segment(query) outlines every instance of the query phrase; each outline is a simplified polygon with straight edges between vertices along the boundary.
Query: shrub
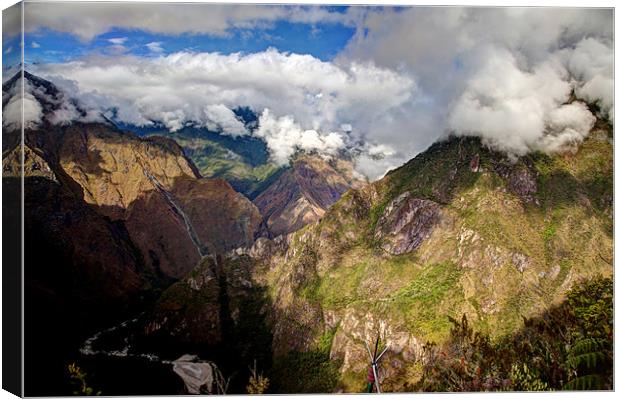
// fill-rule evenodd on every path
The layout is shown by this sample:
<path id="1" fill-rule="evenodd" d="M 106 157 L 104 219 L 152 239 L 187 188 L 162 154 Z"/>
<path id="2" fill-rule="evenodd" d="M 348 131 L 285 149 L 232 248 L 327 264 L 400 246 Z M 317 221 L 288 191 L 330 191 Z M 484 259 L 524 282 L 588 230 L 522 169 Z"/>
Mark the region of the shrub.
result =
<path id="1" fill-rule="evenodd" d="M 449 318 L 453 325 L 448 340 L 439 346 L 429 342 L 425 347 L 425 363 L 421 380 L 414 388 L 427 391 L 523 390 L 534 391 L 561 389 L 575 390 L 590 389 L 613 389 L 613 281 L 609 278 L 598 277 L 583 282 L 568 292 L 566 301 L 549 309 L 540 316 L 524 319 L 524 325 L 522 329 L 492 344 L 487 336 L 473 330 L 464 314 L 460 321 Z"/>
<path id="2" fill-rule="evenodd" d="M 95 392 L 93 388 L 88 385 L 86 379 L 87 375 L 84 370 L 79 367 L 76 363 L 72 363 L 68 365 L 68 371 L 71 382 L 74 387 L 73 395 L 77 395 L 82 396 L 101 395 L 100 391 Z"/>
<path id="3" fill-rule="evenodd" d="M 269 386 L 269 379 L 263 376 L 262 373 L 258 373 L 257 370 L 256 362 L 255 360 L 253 368 L 250 369 L 251 373 L 248 384 L 246 388 L 248 394 L 261 394 L 265 393 Z"/>

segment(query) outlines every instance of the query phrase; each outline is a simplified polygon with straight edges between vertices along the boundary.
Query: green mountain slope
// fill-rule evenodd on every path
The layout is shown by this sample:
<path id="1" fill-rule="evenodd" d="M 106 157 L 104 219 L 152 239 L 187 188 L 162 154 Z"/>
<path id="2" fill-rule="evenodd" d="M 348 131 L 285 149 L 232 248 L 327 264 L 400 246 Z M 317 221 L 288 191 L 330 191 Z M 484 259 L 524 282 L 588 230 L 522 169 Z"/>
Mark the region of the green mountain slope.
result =
<path id="1" fill-rule="evenodd" d="M 234 189 L 252 199 L 258 195 L 278 177 L 284 168 L 269 161 L 269 154 L 263 141 L 253 137 L 234 137 L 209 131 L 205 129 L 198 129 L 187 127 L 175 132 L 149 132 L 148 135 L 160 135 L 172 138 L 183 148 L 186 156 L 190 158 L 197 167 L 203 177 L 216 178 L 222 178 L 231 184 Z"/>
<path id="2" fill-rule="evenodd" d="M 524 389 L 523 387 L 562 387 L 562 380 L 554 374 L 546 386 L 538 379 L 555 373 L 554 369 L 540 371 L 534 376 L 519 363 L 516 370 L 504 359 L 498 373 L 486 375 L 485 385 L 473 377 L 461 384 L 441 385 L 430 362 L 429 341 L 438 348 L 452 348 L 461 331 L 490 338 L 488 344 L 476 341 L 471 345 L 504 353 L 502 348 L 530 330 L 531 320 L 544 320 L 551 307 L 566 308 L 567 292 L 579 292 L 583 279 L 611 276 L 613 272 L 613 127 L 600 121 L 577 149 L 549 156 L 538 152 L 515 160 L 485 147 L 478 138 L 451 138 L 437 143 L 379 181 L 348 191 L 318 220 L 293 233 L 272 240 L 262 236 L 243 254 L 238 253 L 222 259 L 222 269 L 235 274 L 240 263 L 251 287 L 264 291 L 259 314 L 265 317 L 261 328 L 269 328 L 273 353 L 271 368 L 264 371 L 273 380 L 272 392 L 319 392 L 342 390 L 348 392 L 363 391 L 368 365 L 365 343 L 379 337 L 388 348 L 381 365 L 382 381 L 386 392 L 412 389 Z M 575 337 L 567 338 L 560 331 L 589 331 L 580 327 L 589 316 L 571 314 L 576 327 L 544 330 L 544 345 L 564 348 L 579 341 Z M 286 369 L 303 371 L 304 379 L 288 379 Z M 495 382 L 501 372 L 514 374 L 515 380 Z M 522 362 L 530 352 L 506 358 Z M 454 322 L 466 316 L 467 326 Z M 185 329 L 178 334 L 201 333 Z M 174 325 L 191 325 L 182 320 Z M 562 356 L 568 356 L 568 349 L 561 350 Z"/>
<path id="3" fill-rule="evenodd" d="M 256 279 L 269 288 L 274 306 L 274 348 L 276 357 L 289 351 L 313 351 L 326 332 L 336 330 L 329 356 L 341 364 L 342 385 L 345 390 L 354 390 L 366 371 L 367 356 L 363 341 L 371 341 L 379 332 L 389 347 L 384 363 L 386 381 L 416 381 L 426 341 L 443 342 L 449 337 L 451 326 L 449 316 L 458 319 L 465 313 L 474 328 L 497 339 L 523 327 L 523 318 L 540 314 L 552 304 L 561 302 L 570 288 L 584 277 L 612 274 L 612 184 L 613 150 L 610 127 L 600 122 L 585 142 L 575 151 L 551 156 L 538 153 L 514 161 L 483 146 L 477 139 L 454 138 L 438 143 L 380 181 L 357 190 L 350 190 L 329 210 L 322 220 L 291 235 L 283 251 L 262 238 L 255 246 L 254 256 L 263 267 L 257 268 Z"/>

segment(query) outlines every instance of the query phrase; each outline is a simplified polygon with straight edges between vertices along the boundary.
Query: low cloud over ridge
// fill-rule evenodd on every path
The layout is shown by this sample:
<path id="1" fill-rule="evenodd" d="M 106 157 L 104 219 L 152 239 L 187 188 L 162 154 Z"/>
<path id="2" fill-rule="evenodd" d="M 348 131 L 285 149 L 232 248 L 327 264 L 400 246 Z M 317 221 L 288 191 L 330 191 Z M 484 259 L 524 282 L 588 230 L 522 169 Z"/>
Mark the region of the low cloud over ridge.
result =
<path id="1" fill-rule="evenodd" d="M 435 8 L 413 7 L 396 10 L 387 8 L 368 13 L 344 51 L 337 57 L 337 61 L 352 60 L 373 60 L 378 66 L 396 69 L 412 77 L 418 83 L 417 103 L 404 118 L 398 119 L 382 132 L 376 129 L 372 136 L 377 141 L 399 149 L 401 153 L 416 153 L 438 138 L 450 134 L 479 136 L 492 147 L 518 156 L 533 150 L 557 151 L 584 140 L 595 118 L 583 104 L 565 105 L 573 92 L 579 98 L 598 105 L 602 116 L 613 120 L 613 13 L 611 9 L 548 8 Z"/>
<path id="2" fill-rule="evenodd" d="M 231 111 L 238 106 L 249 106 L 261 115 L 259 127 L 255 134 L 265 139 L 275 161 L 283 164 L 296 149 L 314 150 L 331 155 L 344 148 L 347 141 L 365 134 L 365 127 L 389 114 L 392 109 L 401 107 L 415 95 L 415 83 L 411 78 L 386 68 L 378 68 L 369 62 L 340 65 L 322 61 L 309 55 L 290 54 L 271 49 L 264 52 L 244 55 L 240 54 L 194 53 L 182 52 L 155 58 L 144 58 L 132 56 L 104 57 L 93 57 L 67 63 L 36 66 L 36 73 L 48 78 L 73 93 L 88 107 L 98 107 L 103 110 L 116 109 L 115 117 L 122 122 L 138 125 L 148 125 L 155 121 L 161 122 L 171 131 L 177 130 L 189 123 L 236 136 L 250 134 Z"/>
<path id="3" fill-rule="evenodd" d="M 344 14 L 309 8 L 294 18 L 353 25 L 358 28 L 345 49 L 332 62 L 321 61 L 309 55 L 283 53 L 274 49 L 254 54 L 230 54 L 180 52 L 154 58 L 143 58 L 129 55 L 93 56 L 61 64 L 38 65 L 36 72 L 60 84 L 73 81 L 73 90 L 88 107 L 117 108 L 117 117 L 127 123 L 144 124 L 156 119 L 174 131 L 189 122 L 223 130 L 232 135 L 250 134 L 231 112 L 236 106 L 249 106 L 262 115 L 260 128 L 255 133 L 266 139 L 275 161 L 282 162 L 297 149 L 310 149 L 328 154 L 362 140 L 366 142 L 365 153 L 358 160 L 358 169 L 373 178 L 381 176 L 387 169 L 398 166 L 438 139 L 450 134 L 479 136 L 492 147 L 518 156 L 536 150 L 557 151 L 580 142 L 586 136 L 595 119 L 584 103 L 566 104 L 572 95 L 599 106 L 602 116 L 613 120 L 613 12 L 602 9 L 538 8 L 534 9 L 432 8 L 394 8 L 351 9 Z M 383 148 L 382 154 L 368 154 L 368 148 Z M 246 20 L 232 18 L 233 26 Z"/>

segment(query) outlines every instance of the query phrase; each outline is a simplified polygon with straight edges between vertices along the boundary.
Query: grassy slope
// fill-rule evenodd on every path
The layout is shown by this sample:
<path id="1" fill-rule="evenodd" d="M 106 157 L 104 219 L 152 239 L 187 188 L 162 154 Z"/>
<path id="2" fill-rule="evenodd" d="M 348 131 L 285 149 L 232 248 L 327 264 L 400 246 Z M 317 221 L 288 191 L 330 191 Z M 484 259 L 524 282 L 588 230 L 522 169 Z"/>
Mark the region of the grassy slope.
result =
<path id="1" fill-rule="evenodd" d="M 228 181 L 235 190 L 242 193 L 251 199 L 255 197 L 280 175 L 282 168 L 270 162 L 263 144 L 244 138 L 239 139 L 199 130 L 184 129 L 172 134 L 166 132 L 166 136 L 172 137 L 184 150 L 186 155 L 194 162 L 203 177 L 219 177 Z M 157 135 L 160 133 L 154 132 L 149 135 Z"/>
<path id="2" fill-rule="evenodd" d="M 318 305 L 325 311 L 341 315 L 350 310 L 378 316 L 424 340 L 440 342 L 448 337 L 450 329 L 449 315 L 457 319 L 465 312 L 475 328 L 497 338 L 521 328 L 524 316 L 538 315 L 551 303 L 558 303 L 573 283 L 583 276 L 612 273 L 612 184 L 613 148 L 605 132 L 594 132 L 576 153 L 550 156 L 535 154 L 519 161 L 515 167 L 529 167 L 537 176 L 538 192 L 534 195 L 539 204 L 525 202 L 506 188 L 506 181 L 492 170 L 501 157 L 483 148 L 476 140 L 454 140 L 436 145 L 370 188 L 347 193 L 317 225 L 309 226 L 294 234 L 288 258 L 278 260 L 266 277 L 276 304 L 279 297 L 284 307 L 290 300 L 281 299 L 283 274 L 304 273 L 303 283 L 293 284 L 292 291 L 301 301 Z M 420 198 L 432 199 L 443 205 L 444 220 L 416 252 L 400 256 L 389 256 L 379 250 L 372 234 L 376 221 L 390 200 L 407 190 Z M 343 377 L 345 390 L 355 390 L 365 371 Z M 480 154 L 482 173 L 470 172 L 469 161 L 474 154 Z M 514 255 L 526 257 L 528 264 L 521 273 L 515 265 Z M 420 374 L 409 370 L 412 381 Z"/>

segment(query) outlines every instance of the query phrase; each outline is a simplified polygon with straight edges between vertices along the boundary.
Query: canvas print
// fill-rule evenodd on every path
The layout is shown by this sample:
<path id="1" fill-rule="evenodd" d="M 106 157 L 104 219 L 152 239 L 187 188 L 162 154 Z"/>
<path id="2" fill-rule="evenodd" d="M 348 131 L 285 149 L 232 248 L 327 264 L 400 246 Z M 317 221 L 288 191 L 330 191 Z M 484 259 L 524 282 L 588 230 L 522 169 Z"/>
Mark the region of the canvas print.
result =
<path id="1" fill-rule="evenodd" d="M 427 7 L 412 6 L 25 1 L 3 10 L 2 104 L 4 293 L 17 293 L 3 315 L 15 318 L 15 345 L 3 345 L 18 356 L 23 332 L 23 359 L 11 370 L 23 370 L 24 395 L 104 395 L 251 394 L 613 390 L 613 244 L 614 16 L 612 8 Z M 18 326 L 23 292 L 23 331 Z"/>

